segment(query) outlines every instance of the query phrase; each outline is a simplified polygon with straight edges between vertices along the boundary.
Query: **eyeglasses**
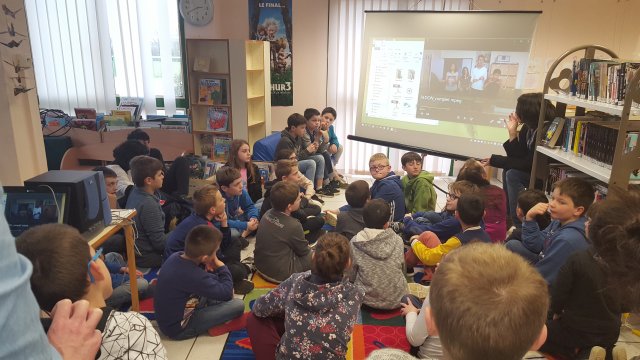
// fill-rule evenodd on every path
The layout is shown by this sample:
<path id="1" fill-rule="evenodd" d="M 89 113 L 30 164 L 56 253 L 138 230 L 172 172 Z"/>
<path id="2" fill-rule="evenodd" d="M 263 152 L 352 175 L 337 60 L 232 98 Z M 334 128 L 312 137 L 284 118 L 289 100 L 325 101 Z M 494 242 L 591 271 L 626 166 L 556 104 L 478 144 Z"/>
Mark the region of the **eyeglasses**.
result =
<path id="1" fill-rule="evenodd" d="M 370 166 L 370 170 L 371 172 L 376 171 L 381 171 L 390 166 L 388 165 L 379 165 L 377 166 Z"/>
<path id="2" fill-rule="evenodd" d="M 448 193 L 447 196 L 447 198 L 451 200 L 455 200 L 459 199 L 459 196 L 456 195 L 452 193 Z"/>
<path id="3" fill-rule="evenodd" d="M 93 262 L 97 261 L 97 260 L 101 255 L 103 251 L 103 248 L 99 248 L 95 253 L 91 259 L 89 261 L 87 265 L 89 278 L 90 278 L 90 282 L 94 284 L 95 280 L 90 270 L 91 264 Z"/>

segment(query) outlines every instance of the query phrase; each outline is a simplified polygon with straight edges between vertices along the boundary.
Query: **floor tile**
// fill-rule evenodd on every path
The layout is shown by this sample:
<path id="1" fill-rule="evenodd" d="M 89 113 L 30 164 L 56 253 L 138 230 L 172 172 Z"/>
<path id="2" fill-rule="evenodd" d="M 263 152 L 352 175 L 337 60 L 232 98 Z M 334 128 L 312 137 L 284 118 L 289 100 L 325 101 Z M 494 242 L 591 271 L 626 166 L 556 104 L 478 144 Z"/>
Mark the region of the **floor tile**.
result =
<path id="1" fill-rule="evenodd" d="M 207 335 L 202 335 L 198 337 L 195 341 L 193 348 L 189 354 L 187 359 L 190 360 L 215 359 L 219 359 L 224 347 L 228 334 L 218 336 L 214 337 Z"/>
<path id="2" fill-rule="evenodd" d="M 186 360 L 191 350 L 194 345 L 196 339 L 181 340 L 181 341 L 172 340 L 165 336 L 160 333 L 161 339 L 164 346 L 167 352 L 167 358 L 174 360 Z"/>

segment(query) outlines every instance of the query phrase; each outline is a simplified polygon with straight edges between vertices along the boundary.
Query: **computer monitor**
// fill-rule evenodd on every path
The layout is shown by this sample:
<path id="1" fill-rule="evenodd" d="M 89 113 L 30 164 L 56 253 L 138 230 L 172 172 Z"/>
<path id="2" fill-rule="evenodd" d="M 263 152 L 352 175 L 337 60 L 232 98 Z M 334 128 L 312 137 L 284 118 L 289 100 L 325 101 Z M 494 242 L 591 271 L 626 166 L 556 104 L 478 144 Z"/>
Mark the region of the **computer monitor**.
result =
<path id="1" fill-rule="evenodd" d="M 12 235 L 16 237 L 31 227 L 48 223 L 66 223 L 68 211 L 68 206 L 65 193 L 55 192 L 50 189 L 28 189 L 24 187 L 4 187 L 4 191 L 0 199 L 0 209 L 7 220 Z"/>
<path id="2" fill-rule="evenodd" d="M 88 238 L 111 224 L 111 215 L 103 173 L 94 171 L 58 170 L 52 170 L 25 181 L 25 187 L 38 190 L 50 188 L 57 192 L 66 193 L 69 210 L 68 218 L 66 223 L 76 228 Z"/>

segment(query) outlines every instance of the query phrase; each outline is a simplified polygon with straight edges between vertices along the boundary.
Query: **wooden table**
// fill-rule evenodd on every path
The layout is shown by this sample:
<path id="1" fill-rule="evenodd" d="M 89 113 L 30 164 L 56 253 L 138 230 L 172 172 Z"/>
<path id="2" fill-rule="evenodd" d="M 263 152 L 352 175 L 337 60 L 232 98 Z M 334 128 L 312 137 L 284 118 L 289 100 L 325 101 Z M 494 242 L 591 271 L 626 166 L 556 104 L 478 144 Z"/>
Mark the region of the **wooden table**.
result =
<path id="1" fill-rule="evenodd" d="M 124 229 L 125 235 L 127 259 L 130 282 L 130 286 L 132 306 L 133 311 L 139 312 L 139 301 L 136 277 L 136 270 L 134 244 L 135 240 L 133 228 L 133 218 L 136 214 L 136 209 L 123 209 L 119 210 L 112 210 L 112 224 L 106 227 L 88 242 L 94 249 L 98 249 L 108 238 L 117 233 L 120 229 Z"/>

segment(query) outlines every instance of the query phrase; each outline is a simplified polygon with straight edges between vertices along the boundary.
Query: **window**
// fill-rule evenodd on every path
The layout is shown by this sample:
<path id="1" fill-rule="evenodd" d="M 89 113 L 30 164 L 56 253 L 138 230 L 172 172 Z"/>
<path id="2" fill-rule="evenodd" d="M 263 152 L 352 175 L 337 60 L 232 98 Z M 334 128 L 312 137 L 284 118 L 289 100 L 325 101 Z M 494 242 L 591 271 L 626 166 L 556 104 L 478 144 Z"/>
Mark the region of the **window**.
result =
<path id="1" fill-rule="evenodd" d="M 47 1 L 25 0 L 26 11 L 39 99 L 41 108 L 56 108 L 72 114 L 74 107 L 94 107 L 101 113 L 116 108 L 116 97 L 144 97 L 144 112 L 148 114 L 167 114 L 184 113 L 184 109 L 176 109 L 176 99 L 185 98 L 177 0 L 88 0 L 84 1 L 60 0 Z M 162 104 L 162 108 L 157 108 L 156 103 Z"/>

